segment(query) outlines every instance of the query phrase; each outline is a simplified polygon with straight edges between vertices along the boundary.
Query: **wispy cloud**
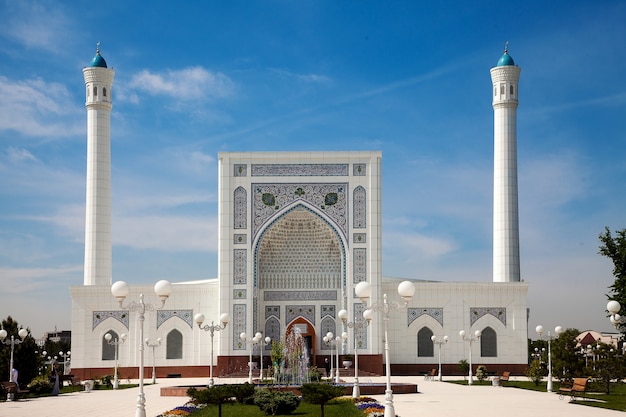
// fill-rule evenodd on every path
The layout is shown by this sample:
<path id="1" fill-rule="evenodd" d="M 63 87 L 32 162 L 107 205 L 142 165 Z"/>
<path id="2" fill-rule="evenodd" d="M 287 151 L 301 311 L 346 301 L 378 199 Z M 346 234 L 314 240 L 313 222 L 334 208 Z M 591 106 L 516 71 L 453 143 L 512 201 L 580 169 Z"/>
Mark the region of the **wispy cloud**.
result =
<path id="1" fill-rule="evenodd" d="M 75 275 L 83 272 L 83 265 L 64 266 L 53 268 L 0 268 L 0 285 L 4 292 L 13 294 L 26 293 L 30 291 L 38 291 L 43 289 L 52 287 L 56 288 L 61 284 L 65 283 L 67 285 L 72 281 L 66 277 Z"/>
<path id="2" fill-rule="evenodd" d="M 223 98 L 231 96 L 234 92 L 235 87 L 233 81 L 227 76 L 219 72 L 212 72 L 200 66 L 196 66 L 178 70 L 168 70 L 160 73 L 151 71 L 146 69 L 133 76 L 128 87 L 141 91 L 150 95 L 163 95 L 168 96 L 177 100 L 185 101 L 202 99 Z"/>
<path id="3" fill-rule="evenodd" d="M 36 137 L 65 137 L 79 134 L 84 132 L 84 122 L 74 121 L 72 115 L 81 115 L 81 111 L 74 104 L 65 86 L 58 83 L 49 83 L 40 78 L 16 81 L 0 76 L 0 125 L 0 130 L 13 130 L 25 136 Z"/>
<path id="4" fill-rule="evenodd" d="M 311 73 L 307 74 L 303 74 L 295 73 L 285 69 L 279 68 L 271 68 L 270 71 L 274 73 L 283 78 L 293 79 L 300 82 L 315 84 L 323 84 L 332 82 L 332 79 L 330 77 L 323 75 Z"/>

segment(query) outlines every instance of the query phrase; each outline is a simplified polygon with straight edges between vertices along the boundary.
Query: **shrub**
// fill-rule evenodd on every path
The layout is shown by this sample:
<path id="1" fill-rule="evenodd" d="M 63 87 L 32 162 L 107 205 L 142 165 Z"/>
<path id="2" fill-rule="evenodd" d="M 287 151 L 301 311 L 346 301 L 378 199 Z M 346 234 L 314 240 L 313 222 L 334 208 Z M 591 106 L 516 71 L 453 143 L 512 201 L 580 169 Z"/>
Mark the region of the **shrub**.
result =
<path id="1" fill-rule="evenodd" d="M 40 376 L 35 378 L 28 384 L 28 388 L 31 393 L 35 395 L 50 394 L 53 388 L 53 384 L 49 382 L 49 378 L 45 376 Z"/>
<path id="2" fill-rule="evenodd" d="M 485 365 L 479 365 L 477 368 L 476 372 L 476 376 L 479 381 L 485 381 L 488 377 L 487 369 Z"/>
<path id="3" fill-rule="evenodd" d="M 258 406 L 260 410 L 264 412 L 268 415 L 284 415 L 291 414 L 299 405 L 299 399 L 291 391 L 281 391 L 269 389 L 258 389 L 254 394 L 254 404 Z"/>
<path id="4" fill-rule="evenodd" d="M 534 359 L 526 370 L 525 373 L 528 378 L 536 385 L 534 386 L 538 386 L 542 380 L 543 374 L 544 373 L 539 359 Z"/>
<path id="5" fill-rule="evenodd" d="M 322 374 L 320 370 L 316 367 L 314 366 L 310 368 L 308 373 L 310 381 L 313 382 L 318 382 L 321 380 Z"/>
<path id="6" fill-rule="evenodd" d="M 247 382 L 243 384 L 237 384 L 229 385 L 232 390 L 232 395 L 235 397 L 237 402 L 243 404 L 253 404 L 254 402 L 255 386 Z"/>

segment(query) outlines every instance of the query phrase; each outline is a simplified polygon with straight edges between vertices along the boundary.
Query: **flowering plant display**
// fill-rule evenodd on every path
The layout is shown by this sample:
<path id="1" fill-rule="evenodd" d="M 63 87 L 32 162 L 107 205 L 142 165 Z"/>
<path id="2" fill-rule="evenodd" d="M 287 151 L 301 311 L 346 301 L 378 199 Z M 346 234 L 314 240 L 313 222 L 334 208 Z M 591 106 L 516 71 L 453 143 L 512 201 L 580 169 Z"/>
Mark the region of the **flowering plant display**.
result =
<path id="1" fill-rule="evenodd" d="M 384 406 L 374 399 L 370 397 L 360 397 L 355 399 L 354 400 L 355 406 L 364 413 L 365 416 L 370 417 L 384 417 Z"/>
<path id="2" fill-rule="evenodd" d="M 175 407 L 174 409 L 170 410 L 158 415 L 157 417 L 183 416 L 187 416 L 200 408 L 192 403 L 187 403 L 183 406 Z"/>

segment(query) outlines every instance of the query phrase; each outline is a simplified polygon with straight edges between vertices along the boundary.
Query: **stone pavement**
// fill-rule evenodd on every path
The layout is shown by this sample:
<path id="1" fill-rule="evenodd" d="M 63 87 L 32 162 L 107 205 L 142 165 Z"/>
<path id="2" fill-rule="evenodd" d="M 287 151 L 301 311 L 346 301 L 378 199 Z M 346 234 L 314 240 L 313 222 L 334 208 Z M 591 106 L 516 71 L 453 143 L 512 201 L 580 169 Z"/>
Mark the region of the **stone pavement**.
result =
<path id="1" fill-rule="evenodd" d="M 568 397 L 560 400 L 558 395 L 504 387 L 480 386 L 464 386 L 434 381 L 424 381 L 423 377 L 393 377 L 391 382 L 403 382 L 418 383 L 420 393 L 394 395 L 394 403 L 396 414 L 402 417 L 425 416 L 452 417 L 483 417 L 487 415 L 504 415 L 508 417 L 547 416 L 554 417 L 607 417 L 626 416 L 623 412 L 592 408 L 568 403 Z M 57 396 L 0 403 L 0 417 L 131 417 L 135 415 L 138 389 L 131 389 L 83 392 Z M 209 378 L 194 378 L 192 379 L 158 379 L 156 385 L 144 385 L 144 391 L 146 398 L 146 417 L 154 417 L 163 412 L 185 403 L 187 397 L 160 397 L 160 388 L 168 386 L 183 385 L 206 385 Z M 361 378 L 362 383 L 372 382 L 385 383 L 385 377 Z M 216 383 L 243 383 L 246 379 L 216 379 Z M 377 395 L 373 398 L 384 404 L 384 395 Z M 352 383 L 352 378 L 344 378 L 346 383 Z"/>

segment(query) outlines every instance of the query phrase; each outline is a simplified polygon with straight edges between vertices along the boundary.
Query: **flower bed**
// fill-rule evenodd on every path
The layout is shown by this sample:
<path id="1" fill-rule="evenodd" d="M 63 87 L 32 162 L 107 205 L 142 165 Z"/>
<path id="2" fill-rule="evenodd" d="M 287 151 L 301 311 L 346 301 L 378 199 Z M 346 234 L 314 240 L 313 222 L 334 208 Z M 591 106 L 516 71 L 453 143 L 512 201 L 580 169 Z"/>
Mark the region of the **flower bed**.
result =
<path id="1" fill-rule="evenodd" d="M 384 406 L 374 399 L 370 397 L 360 397 L 355 399 L 354 400 L 355 406 L 360 410 L 368 417 L 384 417 Z"/>
<path id="2" fill-rule="evenodd" d="M 193 412 L 199 409 L 199 407 L 191 403 L 186 404 L 175 408 L 158 415 L 157 417 L 183 416 L 188 416 Z"/>

